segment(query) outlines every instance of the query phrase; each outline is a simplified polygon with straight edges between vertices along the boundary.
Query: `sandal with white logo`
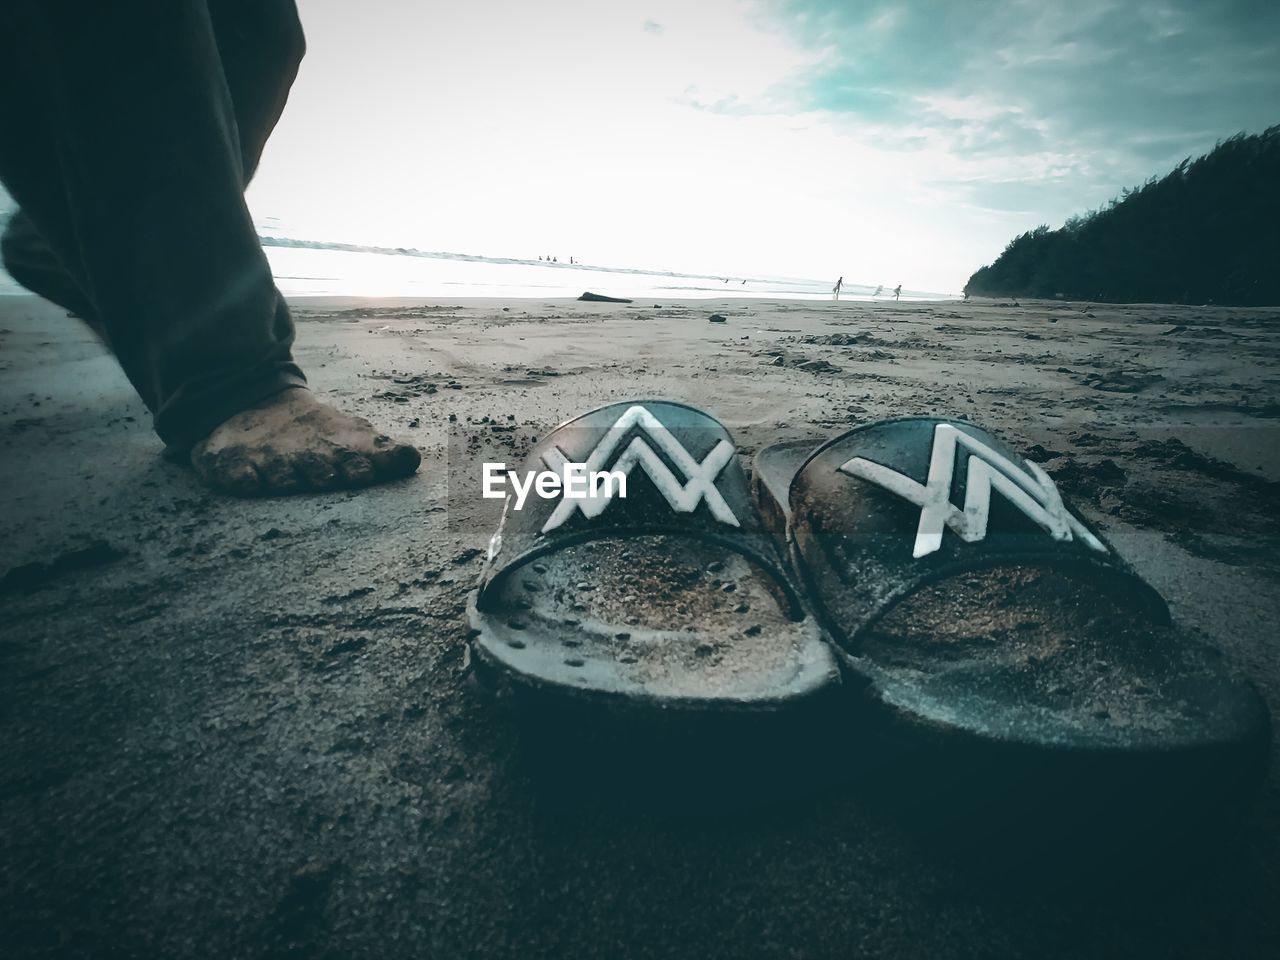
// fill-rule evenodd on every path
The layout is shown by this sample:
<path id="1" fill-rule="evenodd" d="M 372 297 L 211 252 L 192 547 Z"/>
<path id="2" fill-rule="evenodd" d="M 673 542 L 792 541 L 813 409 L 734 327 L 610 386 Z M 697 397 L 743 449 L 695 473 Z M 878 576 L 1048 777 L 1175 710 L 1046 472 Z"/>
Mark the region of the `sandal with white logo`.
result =
<path id="1" fill-rule="evenodd" d="M 769 535 L 762 530 L 747 480 L 727 429 L 712 417 L 692 407 L 662 400 L 611 404 L 561 424 L 535 446 L 525 461 L 525 471 L 549 471 L 567 480 L 547 498 L 531 491 L 518 510 L 516 496 L 508 496 L 480 583 L 468 602 L 473 662 L 485 673 L 536 693 L 662 709 L 775 711 L 818 694 L 839 683 L 839 668 L 816 623 L 806 615 Z M 581 465 L 580 473 L 566 474 L 566 465 Z"/>
<path id="2" fill-rule="evenodd" d="M 811 444 L 780 444 L 762 450 L 754 461 L 755 490 L 766 520 L 786 549 L 814 613 L 825 626 L 862 701 L 892 731 L 944 743 L 999 744 L 1122 758 L 1121 770 L 1138 754 L 1176 759 L 1179 778 L 1196 769 L 1224 791 L 1259 778 L 1264 768 L 1270 727 L 1266 707 L 1254 688 L 1228 671 L 1219 652 L 1172 623 L 1166 603 L 1087 522 L 1067 509 L 1045 471 L 982 429 L 957 419 L 903 418 L 858 427 L 813 449 Z"/>

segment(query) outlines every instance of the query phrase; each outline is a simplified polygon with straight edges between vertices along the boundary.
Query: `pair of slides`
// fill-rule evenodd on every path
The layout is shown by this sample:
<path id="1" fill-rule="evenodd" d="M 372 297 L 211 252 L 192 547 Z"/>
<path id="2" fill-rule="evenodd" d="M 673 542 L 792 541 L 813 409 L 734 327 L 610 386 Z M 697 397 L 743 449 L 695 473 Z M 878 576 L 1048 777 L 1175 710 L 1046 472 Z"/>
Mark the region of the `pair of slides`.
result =
<path id="1" fill-rule="evenodd" d="M 614 475 L 586 498 L 530 496 L 519 511 L 509 497 L 478 588 L 468 604 L 473 656 L 483 668 L 528 693 L 663 712 L 785 712 L 825 695 L 856 697 L 870 723 L 991 744 L 1121 754 L 1189 754 L 1261 769 L 1270 727 L 1266 706 L 1251 685 L 1230 673 L 1218 652 L 1171 622 L 1168 606 L 1095 529 L 1064 505 L 1050 477 L 988 432 L 963 420 L 903 418 L 859 426 L 814 448 L 811 443 L 771 445 L 755 456 L 750 482 L 726 427 L 702 410 L 674 402 L 647 400 L 611 404 L 559 425 L 531 450 L 525 469 L 560 471 L 567 462 Z"/>

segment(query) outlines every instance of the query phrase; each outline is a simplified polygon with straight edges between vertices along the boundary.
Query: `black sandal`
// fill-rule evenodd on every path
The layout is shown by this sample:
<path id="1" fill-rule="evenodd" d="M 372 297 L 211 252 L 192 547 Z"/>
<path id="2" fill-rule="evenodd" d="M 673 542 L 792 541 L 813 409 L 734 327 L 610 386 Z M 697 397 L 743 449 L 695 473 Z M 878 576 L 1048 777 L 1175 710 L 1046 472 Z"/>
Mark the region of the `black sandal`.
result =
<path id="1" fill-rule="evenodd" d="M 891 721 L 887 730 L 954 744 L 957 740 L 1114 758 L 1163 757 L 1185 778 L 1209 777 L 1226 792 L 1261 780 L 1271 731 L 1266 705 L 1253 687 L 1229 671 L 1218 651 L 1171 622 L 1167 604 L 1089 524 L 1064 506 L 1050 477 L 981 428 L 958 420 L 903 418 L 858 427 L 813 449 L 812 444 L 783 444 L 763 449 L 754 460 L 756 494 L 766 518 L 804 585 L 811 608 L 833 639 L 843 666 L 875 716 Z"/>
<path id="2" fill-rule="evenodd" d="M 626 497 L 602 484 L 598 496 L 572 500 L 561 492 L 549 500 L 531 494 L 519 511 L 509 495 L 479 586 L 468 602 L 473 660 L 484 672 L 524 690 L 566 701 L 589 700 L 659 709 L 776 711 L 814 696 L 839 682 L 838 666 L 816 623 L 806 615 L 769 536 L 763 531 L 731 438 L 722 424 L 694 407 L 663 401 L 613 403 L 559 425 L 526 458 L 525 469 L 561 471 L 566 463 L 584 464 L 587 471 L 616 471 L 626 476 Z"/>

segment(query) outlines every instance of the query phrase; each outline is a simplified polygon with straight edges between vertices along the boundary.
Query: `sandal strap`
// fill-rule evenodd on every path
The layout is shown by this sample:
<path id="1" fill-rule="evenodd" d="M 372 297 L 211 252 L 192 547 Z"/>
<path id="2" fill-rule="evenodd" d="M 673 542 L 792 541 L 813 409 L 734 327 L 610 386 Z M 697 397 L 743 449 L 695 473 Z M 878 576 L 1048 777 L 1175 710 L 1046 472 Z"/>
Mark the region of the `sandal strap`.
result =
<path id="1" fill-rule="evenodd" d="M 769 574 L 781 587 L 794 617 L 802 616 L 802 605 L 773 543 L 763 529 L 731 436 L 718 420 L 695 407 L 670 401 L 644 400 L 609 404 L 560 424 L 538 443 L 524 460 L 521 478 L 531 471 L 550 471 L 573 481 L 547 486 L 553 495 L 545 497 L 531 490 L 518 510 L 516 495 L 508 493 L 499 527 L 491 539 L 477 601 L 480 608 L 509 573 L 537 558 L 578 543 L 663 534 L 719 544 L 745 556 Z"/>

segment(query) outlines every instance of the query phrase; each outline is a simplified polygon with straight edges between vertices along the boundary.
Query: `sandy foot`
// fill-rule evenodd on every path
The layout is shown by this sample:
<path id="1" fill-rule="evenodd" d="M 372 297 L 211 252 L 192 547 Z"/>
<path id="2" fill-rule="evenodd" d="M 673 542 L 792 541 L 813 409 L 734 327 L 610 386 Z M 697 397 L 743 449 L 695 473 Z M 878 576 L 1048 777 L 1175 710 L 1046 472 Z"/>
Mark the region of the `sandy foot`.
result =
<path id="1" fill-rule="evenodd" d="M 289 494 L 366 486 L 409 476 L 417 470 L 421 459 L 418 450 L 378 432 L 368 421 L 318 401 L 308 389 L 288 389 L 230 418 L 192 449 L 191 462 L 201 480 L 215 490 L 242 496 Z"/>

